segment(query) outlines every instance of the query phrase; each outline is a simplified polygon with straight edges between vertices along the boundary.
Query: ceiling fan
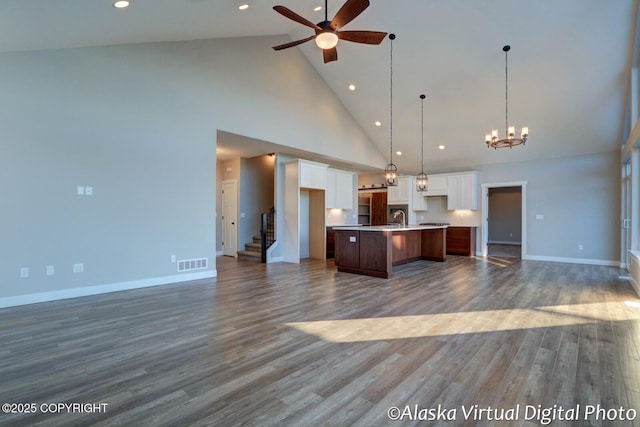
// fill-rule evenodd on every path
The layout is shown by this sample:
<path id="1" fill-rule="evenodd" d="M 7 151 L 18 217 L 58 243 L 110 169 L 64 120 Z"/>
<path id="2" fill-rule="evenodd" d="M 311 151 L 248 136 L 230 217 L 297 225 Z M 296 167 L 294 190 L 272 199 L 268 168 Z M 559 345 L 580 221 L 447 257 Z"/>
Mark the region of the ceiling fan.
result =
<path id="1" fill-rule="evenodd" d="M 316 43 L 323 51 L 324 63 L 326 63 L 337 60 L 337 51 L 336 46 L 339 39 L 352 42 L 375 45 L 380 44 L 385 37 L 387 33 L 374 31 L 338 31 L 345 25 L 350 22 L 363 12 L 371 3 L 367 0 L 347 0 L 339 10 L 331 21 L 328 20 L 327 13 L 327 0 L 325 0 L 325 20 L 317 24 L 315 24 L 292 11 L 284 6 L 274 6 L 273 9 L 284 16 L 292 20 L 315 30 L 315 34 L 309 37 L 288 43 L 273 47 L 276 51 L 296 46 L 311 40 L 315 39 Z"/>

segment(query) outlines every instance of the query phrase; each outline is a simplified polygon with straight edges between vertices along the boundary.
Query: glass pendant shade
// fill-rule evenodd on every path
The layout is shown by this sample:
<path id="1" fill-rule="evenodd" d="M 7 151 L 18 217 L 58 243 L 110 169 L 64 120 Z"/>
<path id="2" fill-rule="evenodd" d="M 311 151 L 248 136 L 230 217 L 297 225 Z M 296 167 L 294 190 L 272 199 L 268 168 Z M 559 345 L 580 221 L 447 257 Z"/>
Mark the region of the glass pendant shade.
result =
<path id="1" fill-rule="evenodd" d="M 416 180 L 416 190 L 419 191 L 426 191 L 428 188 L 428 178 L 426 174 L 425 173 L 421 173 L 417 175 Z"/>
<path id="2" fill-rule="evenodd" d="M 398 176 L 396 164 L 390 163 L 385 168 L 385 181 L 387 186 L 396 186 L 397 184 L 397 176 Z"/>

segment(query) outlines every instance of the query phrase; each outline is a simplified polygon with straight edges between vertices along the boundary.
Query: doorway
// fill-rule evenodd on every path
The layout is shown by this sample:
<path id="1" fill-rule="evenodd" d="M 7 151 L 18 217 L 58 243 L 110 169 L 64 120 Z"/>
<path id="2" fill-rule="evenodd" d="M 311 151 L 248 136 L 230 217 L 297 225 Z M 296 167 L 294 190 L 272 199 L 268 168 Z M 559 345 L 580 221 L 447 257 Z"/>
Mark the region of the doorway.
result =
<path id="1" fill-rule="evenodd" d="M 482 229 L 482 256 L 497 256 L 526 258 L 526 182 L 507 182 L 503 183 L 482 184 L 482 210 L 484 217 Z"/>
<path id="2" fill-rule="evenodd" d="M 237 251 L 238 231 L 237 227 L 238 221 L 237 217 L 238 205 L 238 195 L 237 188 L 238 184 L 237 180 L 222 181 L 222 217 L 223 255 L 228 256 L 237 257 Z"/>

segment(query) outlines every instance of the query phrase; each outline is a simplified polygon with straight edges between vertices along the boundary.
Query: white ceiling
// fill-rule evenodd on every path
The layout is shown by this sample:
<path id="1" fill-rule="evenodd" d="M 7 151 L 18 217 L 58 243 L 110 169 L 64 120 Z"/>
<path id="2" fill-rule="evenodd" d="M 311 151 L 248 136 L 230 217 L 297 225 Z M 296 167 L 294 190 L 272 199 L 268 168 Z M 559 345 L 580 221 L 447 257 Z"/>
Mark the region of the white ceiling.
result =
<path id="1" fill-rule="evenodd" d="M 393 158 L 401 171 L 417 173 L 420 169 L 421 120 L 419 95 L 425 92 L 425 168 L 427 172 L 484 164 L 568 156 L 615 150 L 620 147 L 637 0 L 371 0 L 371 6 L 343 29 L 395 32 L 393 69 L 393 147 L 404 154 Z M 131 8 L 116 11 L 111 0 L 0 0 L 0 51 L 32 50 L 189 39 L 289 34 L 293 40 L 310 36 L 313 30 L 294 23 L 271 9 L 276 4 L 284 5 L 315 23 L 324 20 L 324 11 L 314 12 L 313 7 L 324 3 L 320 0 L 250 0 L 251 7 L 243 13 L 237 9 L 238 0 L 132 0 Z M 387 39 L 377 47 L 340 41 L 338 62 L 324 64 L 319 50 L 312 41 L 293 49 L 300 49 L 380 150 L 388 157 L 390 137 L 390 43 Z M 528 125 L 531 133 L 527 146 L 494 151 L 486 148 L 483 135 L 495 127 L 504 135 L 504 55 L 502 45 L 512 45 L 509 55 L 509 121 L 517 127 Z M 329 19 L 345 0 L 329 0 Z M 351 82 L 358 88 L 352 92 L 346 88 Z M 384 124 L 379 128 L 372 124 L 378 119 Z M 438 144 L 445 144 L 446 150 L 438 150 Z"/>

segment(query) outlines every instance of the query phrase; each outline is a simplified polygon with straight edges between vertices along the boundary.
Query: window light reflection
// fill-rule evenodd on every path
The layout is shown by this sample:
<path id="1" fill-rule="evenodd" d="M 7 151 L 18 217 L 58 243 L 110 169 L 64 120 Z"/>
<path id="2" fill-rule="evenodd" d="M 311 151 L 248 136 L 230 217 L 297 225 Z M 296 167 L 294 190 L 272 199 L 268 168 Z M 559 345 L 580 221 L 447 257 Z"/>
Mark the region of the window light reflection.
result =
<path id="1" fill-rule="evenodd" d="M 467 334 L 549 327 L 557 327 L 595 323 L 599 321 L 627 321 L 640 319 L 640 313 L 632 313 L 623 306 L 631 302 L 621 303 L 598 303 L 491 310 L 390 317 L 311 321 L 286 323 L 287 326 L 332 342 L 354 342 L 442 336 L 446 335 Z M 640 307 L 640 303 L 632 303 L 636 307 Z"/>

